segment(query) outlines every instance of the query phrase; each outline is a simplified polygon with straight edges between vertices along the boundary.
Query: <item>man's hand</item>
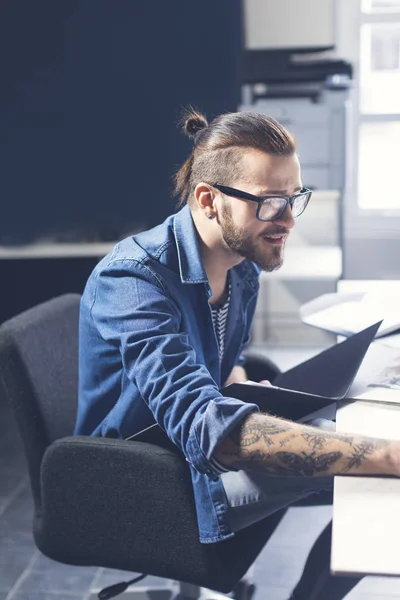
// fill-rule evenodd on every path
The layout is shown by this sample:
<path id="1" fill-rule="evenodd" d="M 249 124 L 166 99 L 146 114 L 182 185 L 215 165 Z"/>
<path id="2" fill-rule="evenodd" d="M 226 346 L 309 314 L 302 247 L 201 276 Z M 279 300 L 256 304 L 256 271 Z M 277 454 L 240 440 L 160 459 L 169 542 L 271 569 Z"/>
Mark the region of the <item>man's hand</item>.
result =
<path id="1" fill-rule="evenodd" d="M 259 382 L 255 382 L 248 380 L 248 377 L 246 371 L 242 366 L 236 365 L 232 370 L 229 376 L 224 385 L 226 386 L 233 383 L 258 383 L 267 386 L 271 386 L 271 382 L 267 380 L 262 380 Z"/>
<path id="2" fill-rule="evenodd" d="M 226 386 L 233 383 L 243 383 L 247 381 L 248 379 L 245 369 L 242 366 L 236 365 L 232 370 L 229 376 L 224 385 Z"/>
<path id="3" fill-rule="evenodd" d="M 266 380 L 262 380 L 258 382 L 251 380 L 247 380 L 242 383 L 257 385 L 270 386 L 272 385 L 270 381 Z"/>

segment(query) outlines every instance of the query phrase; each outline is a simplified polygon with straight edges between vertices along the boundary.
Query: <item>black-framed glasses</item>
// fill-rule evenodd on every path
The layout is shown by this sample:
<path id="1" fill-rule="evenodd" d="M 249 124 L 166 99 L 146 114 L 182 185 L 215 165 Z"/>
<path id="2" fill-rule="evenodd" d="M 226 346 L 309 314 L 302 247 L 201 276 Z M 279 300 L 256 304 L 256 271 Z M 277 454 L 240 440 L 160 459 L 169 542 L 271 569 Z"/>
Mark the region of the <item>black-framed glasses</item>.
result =
<path id="1" fill-rule="evenodd" d="M 227 186 L 222 185 L 215 183 L 210 185 L 225 194 L 229 196 L 243 200 L 257 202 L 258 206 L 256 216 L 260 221 L 273 221 L 279 219 L 284 213 L 289 204 L 293 217 L 296 218 L 302 214 L 306 208 L 313 192 L 307 188 L 303 188 L 300 192 L 292 196 L 281 196 L 273 195 L 261 196 L 256 196 L 240 190 Z"/>

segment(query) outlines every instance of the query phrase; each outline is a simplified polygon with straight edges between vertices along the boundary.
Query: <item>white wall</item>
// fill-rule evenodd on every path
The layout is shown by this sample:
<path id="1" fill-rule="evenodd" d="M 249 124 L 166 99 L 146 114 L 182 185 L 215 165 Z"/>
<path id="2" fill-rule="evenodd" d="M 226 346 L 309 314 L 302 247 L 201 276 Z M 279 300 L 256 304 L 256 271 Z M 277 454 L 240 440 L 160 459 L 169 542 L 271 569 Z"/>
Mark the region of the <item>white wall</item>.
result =
<path id="1" fill-rule="evenodd" d="M 245 32 L 246 48 L 253 49 L 292 47 L 326 46 L 335 44 L 335 0 L 244 0 L 245 20 Z"/>

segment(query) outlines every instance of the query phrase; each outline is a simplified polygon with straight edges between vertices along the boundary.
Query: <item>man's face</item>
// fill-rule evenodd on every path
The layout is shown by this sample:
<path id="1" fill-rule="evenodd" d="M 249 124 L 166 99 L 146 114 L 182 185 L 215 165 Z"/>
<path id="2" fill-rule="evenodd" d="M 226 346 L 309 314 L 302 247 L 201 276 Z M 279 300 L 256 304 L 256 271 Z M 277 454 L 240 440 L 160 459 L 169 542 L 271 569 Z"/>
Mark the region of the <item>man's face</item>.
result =
<path id="1" fill-rule="evenodd" d="M 266 271 L 272 271 L 278 269 L 283 263 L 284 250 L 286 239 L 294 225 L 294 221 L 289 205 L 278 220 L 270 222 L 263 222 L 255 218 L 258 206 L 256 202 L 232 198 L 225 195 L 219 198 L 219 221 L 223 242 L 228 250 L 242 257 L 252 260 Z M 302 187 L 299 162 L 296 154 L 286 157 L 278 157 L 269 155 L 263 152 L 249 149 L 243 155 L 240 171 L 234 181 L 227 183 L 229 186 L 257 196 L 275 195 L 291 196 L 299 192 Z"/>

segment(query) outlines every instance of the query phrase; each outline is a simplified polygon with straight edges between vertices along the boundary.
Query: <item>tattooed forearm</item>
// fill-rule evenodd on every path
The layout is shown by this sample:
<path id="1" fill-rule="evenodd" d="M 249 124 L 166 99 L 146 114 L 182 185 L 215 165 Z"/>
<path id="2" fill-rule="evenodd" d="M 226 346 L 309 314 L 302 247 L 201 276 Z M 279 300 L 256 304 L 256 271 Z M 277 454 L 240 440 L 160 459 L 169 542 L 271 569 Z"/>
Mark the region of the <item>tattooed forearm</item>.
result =
<path id="1" fill-rule="evenodd" d="M 247 470 L 261 470 L 267 474 L 283 476 L 319 476 L 343 474 L 393 474 L 394 467 L 392 458 L 386 448 L 390 442 L 382 440 L 327 431 L 266 415 L 255 414 L 247 418 L 242 425 L 232 432 L 217 449 L 215 453 L 216 458 L 228 467 Z M 400 461 L 400 444 L 397 442 L 399 455 Z"/>

